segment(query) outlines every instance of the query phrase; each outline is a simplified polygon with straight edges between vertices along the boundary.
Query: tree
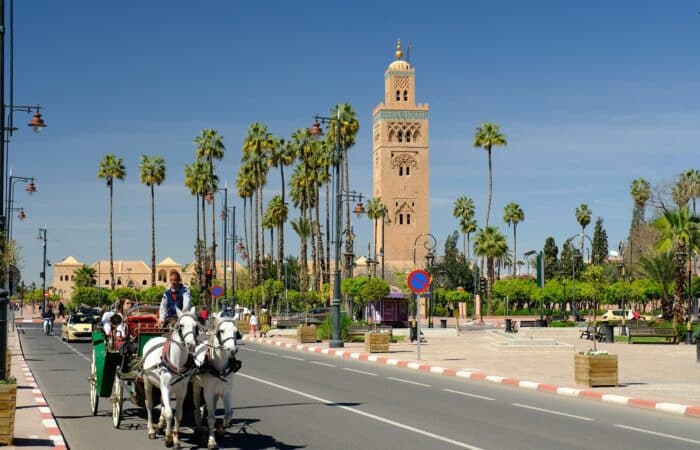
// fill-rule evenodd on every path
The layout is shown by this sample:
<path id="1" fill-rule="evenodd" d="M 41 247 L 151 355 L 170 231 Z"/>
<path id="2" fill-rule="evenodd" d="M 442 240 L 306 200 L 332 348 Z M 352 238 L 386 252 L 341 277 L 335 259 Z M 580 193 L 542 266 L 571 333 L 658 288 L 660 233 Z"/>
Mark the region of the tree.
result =
<path id="1" fill-rule="evenodd" d="M 558 258 L 558 248 L 553 237 L 549 236 L 546 240 L 543 249 L 545 279 L 545 281 L 554 279 L 558 275 L 560 270 Z"/>
<path id="2" fill-rule="evenodd" d="M 524 213 L 521 207 L 516 202 L 510 202 L 505 206 L 504 211 L 503 220 L 509 226 L 507 227 L 513 226 L 513 253 L 512 276 L 515 277 L 517 264 L 515 263 L 517 260 L 517 225 L 525 219 Z"/>
<path id="3" fill-rule="evenodd" d="M 646 205 L 651 196 L 650 182 L 643 178 L 637 178 L 631 183 L 630 190 L 630 194 L 633 200 L 634 204 L 631 227 L 630 230 L 630 235 L 632 235 L 637 226 L 645 222 L 645 211 Z"/>
<path id="4" fill-rule="evenodd" d="M 487 226 L 477 231 L 475 238 L 475 255 L 486 258 L 487 266 L 487 300 L 489 307 L 489 312 L 493 313 L 492 290 L 493 284 L 495 280 L 494 261 L 508 253 L 508 249 L 505 236 L 495 227 L 491 226 Z"/>
<path id="5" fill-rule="evenodd" d="M 112 154 L 106 154 L 98 166 L 97 178 L 105 180 L 106 184 L 109 189 L 109 242 L 110 264 L 110 270 L 111 288 L 115 289 L 114 261 L 113 260 L 113 188 L 115 179 L 123 181 L 126 175 L 126 169 L 123 163 L 123 159 Z"/>
<path id="6" fill-rule="evenodd" d="M 284 218 L 282 224 L 278 226 L 278 262 L 277 266 L 278 272 L 278 279 L 281 279 L 281 274 L 282 266 L 281 261 L 284 256 L 284 224 L 287 220 L 286 186 L 284 168 L 293 164 L 296 157 L 294 153 L 294 149 L 291 144 L 280 137 L 275 140 L 275 145 L 269 150 L 268 159 L 268 164 L 272 167 L 279 167 L 281 179 L 281 204 L 285 207 Z"/>
<path id="7" fill-rule="evenodd" d="M 453 213 L 454 217 L 458 219 L 460 223 L 460 229 L 464 236 L 463 249 L 465 255 L 469 260 L 468 250 L 469 252 L 469 235 L 475 231 L 476 231 L 476 223 L 474 219 L 475 211 L 475 206 L 473 200 L 466 196 L 461 196 L 455 200 Z"/>
<path id="8" fill-rule="evenodd" d="M 682 173 L 682 177 L 685 179 L 688 186 L 689 193 L 692 204 L 692 210 L 694 215 L 696 212 L 696 200 L 700 195 L 700 170 L 696 169 L 690 169 Z"/>
<path id="9" fill-rule="evenodd" d="M 370 198 L 367 203 L 366 212 L 368 218 L 373 221 L 374 229 L 373 235 L 375 254 L 377 253 L 377 241 L 378 237 L 377 235 L 378 221 L 384 218 L 385 205 L 382 203 L 381 198 Z M 374 275 L 376 278 L 376 263 L 374 266 Z"/>
<path id="10" fill-rule="evenodd" d="M 678 208 L 687 207 L 691 199 L 693 199 L 697 196 L 697 192 L 700 191 L 700 186 L 699 188 L 692 171 L 682 173 L 677 177 L 676 181 L 671 190 L 671 197 Z"/>
<path id="11" fill-rule="evenodd" d="M 473 142 L 473 146 L 476 148 L 483 148 L 487 153 L 488 158 L 489 180 L 489 192 L 486 216 L 485 226 L 489 227 L 489 222 L 492 199 L 492 148 L 495 146 L 507 146 L 507 141 L 506 136 L 500 132 L 500 125 L 492 123 L 484 123 L 476 129 Z"/>
<path id="12" fill-rule="evenodd" d="M 646 255 L 641 257 L 639 261 L 639 269 L 642 275 L 658 284 L 661 292 L 662 318 L 669 320 L 673 318 L 673 305 L 669 297 L 670 292 L 675 276 L 675 267 L 673 254 L 669 251 L 651 255 Z"/>
<path id="13" fill-rule="evenodd" d="M 152 156 L 142 155 L 139 167 L 140 182 L 150 188 L 151 200 L 151 222 L 152 226 L 151 235 L 152 239 L 151 270 L 151 286 L 155 286 L 156 278 L 156 250 L 155 227 L 155 193 L 154 186 L 162 184 L 166 176 L 166 169 L 164 159 L 159 156 Z"/>
<path id="14" fill-rule="evenodd" d="M 94 286 L 96 283 L 95 279 L 96 275 L 96 270 L 88 265 L 83 265 L 73 272 L 74 277 L 73 283 L 74 289 L 80 287 L 87 287 Z"/>
<path id="15" fill-rule="evenodd" d="M 285 203 L 280 195 L 274 195 L 268 205 L 268 213 L 270 216 L 270 220 L 273 225 L 277 227 L 278 242 L 277 255 L 277 280 L 282 279 L 283 259 L 284 259 L 283 248 L 283 229 L 288 217 L 288 208 L 286 203 Z"/>
<path id="16" fill-rule="evenodd" d="M 388 283 L 380 278 L 373 277 L 368 279 L 361 288 L 361 298 L 363 302 L 376 302 L 385 298 L 390 292 L 390 288 Z"/>
<path id="17" fill-rule="evenodd" d="M 665 212 L 655 223 L 655 227 L 662 233 L 656 248 L 661 251 L 674 251 L 675 269 L 674 318 L 674 322 L 679 323 L 683 322 L 685 317 L 684 302 L 684 295 L 686 280 L 686 263 L 690 251 L 696 251 L 700 243 L 700 217 L 692 215 L 686 206 L 678 210 Z"/>
<path id="18" fill-rule="evenodd" d="M 568 239 L 563 243 L 559 266 L 564 277 L 567 278 L 573 276 L 580 277 L 583 270 L 583 263 L 581 251 L 573 246 L 572 240 Z"/>
<path id="19" fill-rule="evenodd" d="M 595 224 L 592 242 L 592 254 L 591 256 L 593 264 L 602 264 L 608 259 L 608 244 L 607 233 L 603 226 L 603 218 L 598 217 Z"/>
<path id="20" fill-rule="evenodd" d="M 217 187 L 215 182 L 219 180 L 214 175 L 214 160 L 220 161 L 224 158 L 225 147 L 223 141 L 223 136 L 219 135 L 217 131 L 213 129 L 202 129 L 200 135 L 193 140 L 196 146 L 195 156 L 207 162 L 210 183 L 209 190 L 211 194 L 211 219 L 212 235 L 211 260 L 215 268 L 216 254 L 216 242 L 215 195 Z"/>
<path id="21" fill-rule="evenodd" d="M 591 219 L 592 213 L 587 204 L 582 204 L 576 208 L 575 213 L 576 219 L 581 227 L 581 240 L 580 244 L 581 254 L 583 257 L 584 249 L 584 240 L 583 236 L 585 233 L 585 227 L 590 223 Z"/>
<path id="22" fill-rule="evenodd" d="M 300 291 L 305 292 L 308 287 L 308 270 L 307 247 L 307 241 L 311 232 L 311 226 L 309 220 L 302 216 L 295 220 L 291 220 L 291 224 L 293 229 L 299 237 L 300 241 L 301 264 L 300 273 Z"/>
<path id="23" fill-rule="evenodd" d="M 457 248 L 459 234 L 455 231 L 448 236 L 445 240 L 444 249 L 444 255 L 442 259 L 434 265 L 431 271 L 433 276 L 438 277 L 439 275 L 440 286 L 450 289 L 454 289 L 460 286 L 470 290 L 473 285 L 473 276 L 472 271 L 469 266 L 469 262 L 465 259 L 464 254 L 460 254 Z"/>

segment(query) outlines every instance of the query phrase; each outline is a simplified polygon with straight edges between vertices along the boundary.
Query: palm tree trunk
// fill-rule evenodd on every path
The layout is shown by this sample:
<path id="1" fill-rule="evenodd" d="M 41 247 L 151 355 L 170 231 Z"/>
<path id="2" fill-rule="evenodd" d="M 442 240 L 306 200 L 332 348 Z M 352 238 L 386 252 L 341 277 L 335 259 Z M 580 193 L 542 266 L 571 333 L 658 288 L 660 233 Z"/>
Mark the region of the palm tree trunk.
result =
<path id="1" fill-rule="evenodd" d="M 374 247 L 374 264 L 373 275 L 376 279 L 377 275 L 377 267 L 378 263 L 376 255 L 378 254 L 377 249 L 377 237 L 378 239 L 377 233 L 378 219 L 374 219 L 374 231 L 373 235 Z"/>
<path id="2" fill-rule="evenodd" d="M 214 192 L 211 205 L 212 234 L 211 253 L 212 268 L 216 271 L 216 222 L 215 214 L 216 192 Z"/>
<path id="3" fill-rule="evenodd" d="M 318 275 L 318 271 L 317 270 L 318 264 L 316 240 L 316 231 L 317 225 L 313 219 L 313 205 L 309 211 L 310 234 L 311 242 L 312 273 L 312 284 L 311 282 L 312 289 L 317 290 Z"/>
<path id="4" fill-rule="evenodd" d="M 197 274 L 198 284 L 200 287 L 203 285 L 202 280 L 202 257 L 201 250 L 200 227 L 200 220 L 199 203 L 200 199 L 199 194 L 195 194 L 196 225 L 196 239 L 195 254 L 197 261 Z"/>
<path id="5" fill-rule="evenodd" d="M 151 286 L 155 286 L 156 272 L 156 256 L 155 233 L 155 215 L 154 186 L 155 185 L 151 184 L 151 203 L 152 235 L 152 239 L 151 278 Z"/>
<path id="6" fill-rule="evenodd" d="M 492 297 L 493 293 L 494 275 L 495 277 L 494 270 L 494 258 L 487 258 L 487 274 L 488 278 L 487 283 L 487 296 L 488 310 L 490 315 L 493 315 L 494 311 L 494 306 Z"/>
<path id="7" fill-rule="evenodd" d="M 326 176 L 325 191 L 325 207 L 326 229 L 326 262 L 327 272 L 325 275 L 324 282 L 329 284 L 330 280 L 330 253 L 331 255 L 330 246 L 330 215 L 329 200 L 330 196 L 329 189 L 329 182 L 330 178 Z"/>
<path id="8" fill-rule="evenodd" d="M 110 264 L 110 268 L 111 288 L 115 290 L 115 276 L 114 272 L 113 249 L 113 180 L 110 180 L 109 184 L 110 192 L 109 218 L 109 242 Z"/>
<path id="9" fill-rule="evenodd" d="M 467 244 L 467 258 L 469 261 L 470 257 L 470 233 L 468 233 L 466 234 Z"/>
<path id="10" fill-rule="evenodd" d="M 247 247 L 246 252 L 247 250 L 249 265 L 249 275 L 251 287 L 254 286 L 257 279 L 257 267 L 255 263 L 254 254 L 254 237 L 253 216 L 256 210 L 253 200 L 254 200 L 254 194 L 252 191 L 249 200 L 249 212 L 248 210 L 249 218 L 248 216 L 249 224 L 249 242 L 246 243 Z"/>
<path id="11" fill-rule="evenodd" d="M 204 270 L 208 265 L 208 253 L 207 249 L 206 226 L 206 213 L 205 196 L 203 192 L 200 197 L 201 197 L 201 209 L 202 231 L 202 238 L 203 242 L 202 246 L 203 250 L 202 273 Z M 204 282 L 204 277 L 202 281 Z"/>
<path id="12" fill-rule="evenodd" d="M 486 228 L 489 224 L 490 213 L 492 201 L 492 161 L 491 146 L 488 146 L 487 149 L 488 160 L 489 180 L 489 190 L 487 207 L 486 220 Z"/>
<path id="13" fill-rule="evenodd" d="M 261 238 L 260 263 L 260 272 L 259 270 L 260 283 L 264 282 L 266 274 L 265 265 L 266 267 L 265 256 L 265 245 L 264 226 L 262 222 L 264 215 L 264 201 L 263 188 L 262 183 L 259 188 L 259 206 L 260 230 L 259 230 Z"/>
<path id="14" fill-rule="evenodd" d="M 675 283 L 674 304 L 673 309 L 674 319 L 673 318 L 674 324 L 684 323 L 685 319 L 684 290 L 686 280 L 685 259 L 685 246 L 679 246 L 675 254 L 676 263 L 675 266 Z"/>
<path id="15" fill-rule="evenodd" d="M 343 156 L 343 168 L 344 176 L 341 177 L 343 184 L 344 192 L 349 192 L 349 168 L 347 156 L 347 148 L 342 148 Z M 350 230 L 350 206 L 349 202 L 345 202 L 345 229 L 348 233 Z M 348 254 L 352 253 L 352 247 L 351 249 L 352 242 L 348 239 L 346 239 L 345 251 Z M 350 261 L 346 261 L 345 273 L 346 277 L 350 276 L 352 272 L 352 266 L 347 264 Z M 342 204 L 340 207 L 342 208 Z"/>
<path id="16" fill-rule="evenodd" d="M 517 259 L 517 223 L 513 223 L 513 233 L 514 239 L 513 248 L 513 252 L 512 271 L 513 277 L 514 279 L 516 275 Z"/>
<path id="17" fill-rule="evenodd" d="M 282 279 L 282 269 L 284 254 L 284 220 L 278 226 L 278 254 L 277 275 L 277 279 L 280 280 Z M 280 160 L 281 187 L 282 203 L 283 203 L 282 207 L 285 208 L 286 206 L 285 193 L 285 187 L 284 166 Z"/>
<path id="18" fill-rule="evenodd" d="M 257 188 L 255 193 L 254 220 L 255 241 L 254 245 L 255 249 L 254 262 L 255 269 L 254 270 L 255 274 L 254 281 L 255 279 L 254 285 L 258 285 L 260 281 L 261 271 L 260 262 L 259 239 L 259 198 L 260 196 Z"/>
<path id="19" fill-rule="evenodd" d="M 323 241 L 323 236 L 320 224 L 320 186 L 317 179 L 315 185 L 316 196 L 315 209 L 316 226 L 317 240 L 318 249 L 319 271 L 320 276 L 318 282 L 319 287 L 323 282 L 323 278 L 326 272 L 326 267 L 324 254 Z"/>
<path id="20" fill-rule="evenodd" d="M 248 201 L 247 197 L 243 197 L 243 223 L 244 233 L 245 251 L 247 254 L 249 250 L 248 229 L 247 222 L 248 224 L 247 211 L 247 205 Z M 248 257 L 246 261 L 248 268 L 248 274 L 250 279 L 251 272 L 252 274 L 251 269 L 250 258 Z M 233 237 L 235 238 L 235 234 Z M 234 269 L 235 271 L 235 266 Z"/>

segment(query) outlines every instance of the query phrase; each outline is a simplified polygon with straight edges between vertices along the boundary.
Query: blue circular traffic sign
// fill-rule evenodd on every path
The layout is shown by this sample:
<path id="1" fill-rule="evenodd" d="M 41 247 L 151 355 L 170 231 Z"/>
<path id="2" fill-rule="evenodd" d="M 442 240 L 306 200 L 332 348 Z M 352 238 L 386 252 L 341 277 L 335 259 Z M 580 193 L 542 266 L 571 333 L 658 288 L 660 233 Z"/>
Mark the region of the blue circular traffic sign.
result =
<path id="1" fill-rule="evenodd" d="M 217 285 L 218 286 L 213 286 L 211 289 L 211 293 L 213 297 L 217 298 L 223 295 L 224 293 L 224 291 L 222 287 Z"/>
<path id="2" fill-rule="evenodd" d="M 407 278 L 407 284 L 410 289 L 415 293 L 422 293 L 428 290 L 430 286 L 430 275 L 426 271 L 422 270 L 414 270 L 410 272 Z"/>

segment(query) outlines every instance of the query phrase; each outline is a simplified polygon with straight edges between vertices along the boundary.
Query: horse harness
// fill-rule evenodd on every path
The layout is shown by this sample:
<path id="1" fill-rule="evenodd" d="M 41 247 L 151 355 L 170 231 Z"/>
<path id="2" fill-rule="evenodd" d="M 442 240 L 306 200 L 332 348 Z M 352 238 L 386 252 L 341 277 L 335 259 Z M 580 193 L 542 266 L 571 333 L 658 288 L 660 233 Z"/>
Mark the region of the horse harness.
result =
<path id="1" fill-rule="evenodd" d="M 219 323 L 212 338 L 215 338 L 219 345 L 215 346 L 211 343 L 207 343 L 207 349 L 204 358 L 203 366 L 200 368 L 200 372 L 206 372 L 223 381 L 228 382 L 227 376 L 232 373 L 236 373 L 242 367 L 242 363 L 235 356 L 235 354 L 230 355 L 226 365 L 223 370 L 220 370 L 215 367 L 211 358 L 211 349 L 223 348 L 224 343 L 230 340 L 234 340 L 234 342 L 241 336 L 237 329 L 236 332 L 233 336 L 222 339 L 220 325 L 225 322 L 234 322 L 231 320 L 226 320 Z"/>

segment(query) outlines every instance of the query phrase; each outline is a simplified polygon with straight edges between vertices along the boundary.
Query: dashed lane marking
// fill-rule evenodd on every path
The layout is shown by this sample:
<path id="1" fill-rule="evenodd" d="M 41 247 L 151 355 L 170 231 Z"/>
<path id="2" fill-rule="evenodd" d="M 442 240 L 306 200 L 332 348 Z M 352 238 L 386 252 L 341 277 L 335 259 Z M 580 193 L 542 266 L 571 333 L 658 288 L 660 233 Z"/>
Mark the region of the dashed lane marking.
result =
<path id="1" fill-rule="evenodd" d="M 259 350 L 259 353 L 275 356 L 280 356 L 277 353 L 269 352 L 261 350 Z"/>
<path id="2" fill-rule="evenodd" d="M 637 428 L 619 424 L 615 424 L 614 426 L 619 428 L 626 429 L 632 431 L 640 432 L 667 438 L 681 441 L 696 444 L 700 444 L 700 441 L 673 435 Z"/>
<path id="3" fill-rule="evenodd" d="M 547 413 L 567 417 L 582 420 L 588 421 L 592 421 L 595 419 L 590 418 L 566 413 L 557 411 L 540 408 L 528 405 L 521 404 L 517 403 L 513 403 L 512 405 L 518 407 Z"/>
<path id="4" fill-rule="evenodd" d="M 278 355 L 284 358 L 289 359 L 300 361 L 304 361 L 304 359 L 302 358 L 292 356 L 288 355 Z"/>
<path id="5" fill-rule="evenodd" d="M 360 370 L 358 370 L 350 368 L 344 368 L 344 370 L 356 373 L 372 376 L 378 376 L 377 374 Z"/>
<path id="6" fill-rule="evenodd" d="M 318 361 L 311 361 L 312 364 L 315 364 L 330 367 L 336 367 L 335 365 Z"/>
<path id="7" fill-rule="evenodd" d="M 66 342 L 62 341 L 59 337 L 55 336 L 54 336 L 58 341 L 65 345 L 69 348 L 75 353 L 79 356 L 86 361 L 92 363 L 91 359 L 86 356 L 79 351 L 74 347 Z"/>
<path id="8" fill-rule="evenodd" d="M 258 350 L 247 348 L 242 346 L 238 347 L 243 350 L 245 350 L 251 352 L 258 352 Z"/>
<path id="9" fill-rule="evenodd" d="M 459 391 L 448 389 L 443 389 L 443 391 L 453 393 L 464 396 L 476 398 L 491 401 L 495 401 L 495 398 L 488 397 L 470 393 Z"/>
<path id="10" fill-rule="evenodd" d="M 425 387 L 431 387 L 430 385 L 422 383 L 412 381 L 399 378 L 391 377 L 387 377 L 388 379 L 396 381 L 410 384 L 417 385 Z"/>
<path id="11" fill-rule="evenodd" d="M 239 376 L 289 392 L 324 404 L 342 409 L 348 412 L 362 416 L 408 431 L 461 448 L 472 450 L 484 450 L 480 448 L 467 443 L 448 438 L 425 430 L 394 421 L 390 419 L 368 413 L 364 411 L 328 400 L 262 379 L 245 374 L 238 373 Z"/>

